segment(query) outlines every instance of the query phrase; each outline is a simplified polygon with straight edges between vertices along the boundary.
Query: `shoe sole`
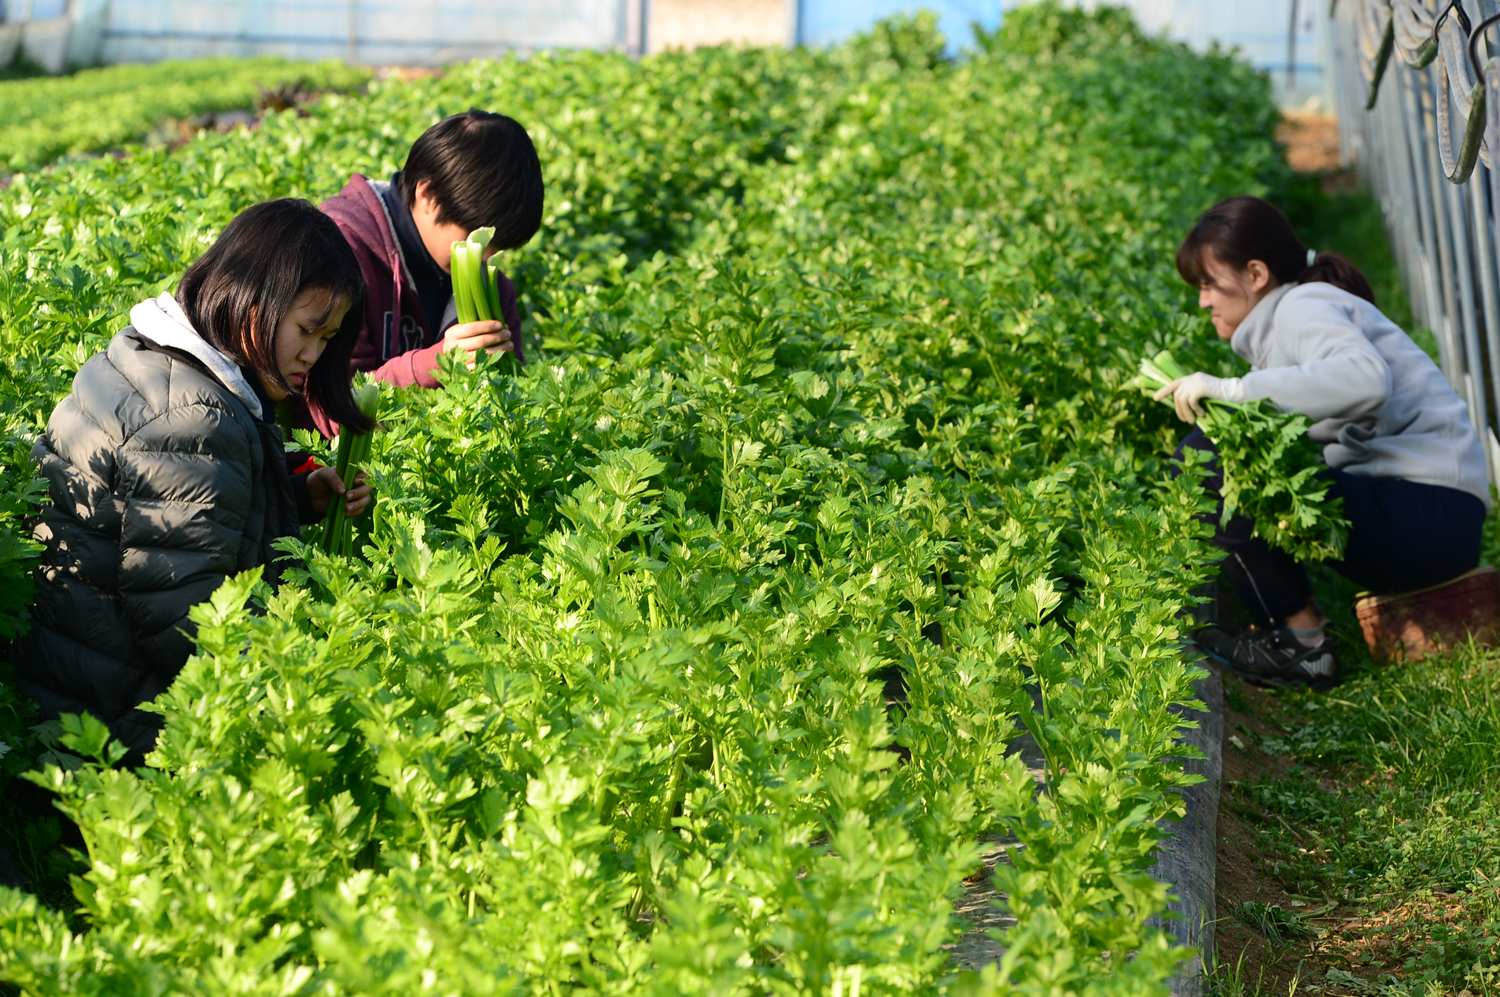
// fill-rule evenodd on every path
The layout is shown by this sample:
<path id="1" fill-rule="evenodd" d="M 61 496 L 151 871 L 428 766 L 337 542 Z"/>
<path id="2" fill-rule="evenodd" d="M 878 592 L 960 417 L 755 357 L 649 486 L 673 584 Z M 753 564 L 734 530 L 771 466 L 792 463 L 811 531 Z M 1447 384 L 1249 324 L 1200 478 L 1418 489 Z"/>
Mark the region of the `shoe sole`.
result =
<path id="1" fill-rule="evenodd" d="M 1245 682 L 1262 688 L 1280 688 L 1298 690 L 1310 690 L 1316 692 L 1327 692 L 1339 684 L 1338 677 L 1311 681 L 1245 673 L 1238 670 L 1230 660 L 1199 643 L 1193 642 L 1195 646 L 1206 656 Z"/>

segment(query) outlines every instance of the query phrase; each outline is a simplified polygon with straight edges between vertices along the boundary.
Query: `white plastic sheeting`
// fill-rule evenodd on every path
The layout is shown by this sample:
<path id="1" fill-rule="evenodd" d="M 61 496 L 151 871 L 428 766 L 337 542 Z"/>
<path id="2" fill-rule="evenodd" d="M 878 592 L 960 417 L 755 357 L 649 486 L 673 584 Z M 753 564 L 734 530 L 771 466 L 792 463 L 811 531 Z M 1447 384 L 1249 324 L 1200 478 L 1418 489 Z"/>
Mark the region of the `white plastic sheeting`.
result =
<path id="1" fill-rule="evenodd" d="M 24 21 L 45 21 L 65 17 L 69 0 L 0 0 L 0 23 L 18 23 Z"/>
<path id="2" fill-rule="evenodd" d="M 1331 102 L 1330 74 L 1325 73 L 1328 0 L 1256 0 L 1252 3 L 1223 0 L 1086 0 L 1082 5 L 1090 8 L 1104 3 L 1128 7 L 1148 33 L 1162 32 L 1201 51 L 1213 44 L 1238 48 L 1253 65 L 1269 72 L 1283 105 L 1300 104 L 1313 96 Z M 1003 0 L 1006 10 L 1020 5 L 1025 0 Z"/>
<path id="3" fill-rule="evenodd" d="M 732 40 L 760 43 L 782 38 L 816 46 L 836 43 L 886 17 L 923 8 L 934 10 L 954 52 L 971 44 L 973 23 L 992 30 L 1017 0 L 449 0 L 0 0 L 0 56 L 9 30 L 13 45 L 26 31 L 15 22 L 48 18 L 61 30 L 59 44 L 43 44 L 43 30 L 35 31 L 37 45 L 74 64 L 136 62 L 200 56 L 275 53 L 297 58 L 342 58 L 365 64 L 436 65 L 476 57 L 553 48 L 618 48 L 634 53 L 663 46 Z M 1251 62 L 1271 73 L 1283 103 L 1300 103 L 1324 92 L 1324 0 L 1261 0 L 1255 4 L 1181 0 L 1107 0 L 1130 7 L 1144 27 L 1204 49 L 1212 44 L 1240 48 Z M 1078 0 L 1084 6 L 1095 6 L 1102 0 Z"/>
<path id="4" fill-rule="evenodd" d="M 39 64 L 49 72 L 57 73 L 80 61 L 70 53 L 73 25 L 69 18 L 69 0 L 0 0 L 0 65 L 8 65 L 21 54 Z"/>
<path id="5" fill-rule="evenodd" d="M 1016 0 L 658 0 L 358 0 L 0 0 L 0 22 L 67 18 L 72 25 L 67 60 L 74 63 L 154 61 L 166 58 L 273 53 L 300 58 L 343 58 L 366 64 L 440 64 L 485 55 L 560 47 L 654 49 L 647 26 L 667 44 L 728 40 L 694 22 L 710 18 L 733 23 L 731 33 L 757 43 L 779 38 L 815 45 L 834 44 L 890 15 L 925 8 L 934 10 L 954 52 L 972 43 L 971 24 L 993 29 Z M 1214 43 L 1241 49 L 1252 63 L 1271 72 L 1284 102 L 1297 103 L 1324 91 L 1323 44 L 1325 0 L 1261 0 L 1254 4 L 1183 0 L 1107 0 L 1130 7 L 1147 31 L 1164 33 L 1202 49 Z M 747 17 L 768 22 L 746 27 Z M 1086 7 L 1102 0 L 1079 0 Z"/>
<path id="6" fill-rule="evenodd" d="M 1301 103 L 1313 96 L 1324 98 L 1328 78 L 1324 71 L 1327 0 L 1260 0 L 1250 3 L 1222 0 L 1079 0 L 1079 6 L 1091 8 L 1106 3 L 1129 8 L 1148 33 L 1161 33 L 1204 51 L 1214 44 L 1239 49 L 1252 64 L 1270 73 L 1282 103 Z M 837 43 L 883 17 L 924 8 L 938 13 L 940 27 L 953 51 L 972 44 L 972 23 L 993 30 L 1005 12 L 1029 0 L 800 0 L 797 36 L 802 43 L 819 45 Z"/>
<path id="7" fill-rule="evenodd" d="M 100 56 L 106 64 L 214 55 L 280 54 L 296 58 L 346 58 L 368 64 L 438 64 L 514 50 L 526 51 L 559 47 L 605 48 L 626 45 L 627 0 L 567 0 L 548 2 L 517 0 L 264 0 L 255 4 L 226 0 L 109 0 Z"/>

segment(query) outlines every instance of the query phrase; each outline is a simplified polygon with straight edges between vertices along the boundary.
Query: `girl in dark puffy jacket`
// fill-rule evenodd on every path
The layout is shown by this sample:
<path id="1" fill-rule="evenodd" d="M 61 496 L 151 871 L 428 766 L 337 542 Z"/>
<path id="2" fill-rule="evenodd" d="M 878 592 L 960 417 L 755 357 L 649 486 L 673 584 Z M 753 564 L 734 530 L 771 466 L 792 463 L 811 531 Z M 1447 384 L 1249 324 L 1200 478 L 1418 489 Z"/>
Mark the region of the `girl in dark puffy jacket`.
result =
<path id="1" fill-rule="evenodd" d="M 236 217 L 210 249 L 186 271 L 176 292 L 134 306 L 130 325 L 82 367 L 32 453 L 51 491 L 35 535 L 47 547 L 39 568 L 32 629 L 13 655 L 21 690 L 40 704 L 44 718 L 85 710 L 104 720 L 138 763 L 153 746 L 161 718 L 137 708 L 169 687 L 193 649 L 188 609 L 208 598 L 228 575 L 259 567 L 274 586 L 282 571 L 272 544 L 325 512 L 331 501 L 346 501 L 348 514 L 359 515 L 370 503 L 371 487 L 358 480 L 348 490 L 330 467 L 296 473 L 304 457 L 287 455 L 273 409 L 286 398 L 308 398 L 345 427 L 370 428 L 351 398 L 350 355 L 361 328 L 362 276 L 357 262 L 336 224 L 306 201 L 285 199 L 255 204 Z"/>

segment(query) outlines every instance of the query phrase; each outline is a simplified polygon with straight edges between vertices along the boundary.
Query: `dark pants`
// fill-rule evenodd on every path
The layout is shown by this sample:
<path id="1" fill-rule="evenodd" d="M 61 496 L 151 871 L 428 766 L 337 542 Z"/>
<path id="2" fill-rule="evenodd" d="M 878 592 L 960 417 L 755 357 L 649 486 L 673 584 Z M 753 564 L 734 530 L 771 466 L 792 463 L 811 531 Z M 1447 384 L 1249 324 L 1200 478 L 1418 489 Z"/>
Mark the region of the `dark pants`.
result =
<path id="1" fill-rule="evenodd" d="M 1394 478 L 1365 477 L 1330 468 L 1323 473 L 1331 480 L 1330 495 L 1341 498 L 1350 527 L 1344 559 L 1329 565 L 1359 585 L 1375 593 L 1407 591 L 1438 584 L 1477 567 L 1485 509 L 1479 498 L 1455 489 Z M 1223 477 L 1216 458 L 1209 463 L 1205 485 L 1218 501 L 1209 523 L 1215 527 L 1213 543 L 1227 554 L 1222 567 L 1259 626 L 1274 626 L 1307 605 L 1312 591 L 1304 570 L 1292 557 L 1252 535 L 1253 521 L 1239 516 L 1221 525 Z M 1179 444 L 1178 459 L 1186 447 L 1213 454 L 1215 446 L 1196 428 Z"/>

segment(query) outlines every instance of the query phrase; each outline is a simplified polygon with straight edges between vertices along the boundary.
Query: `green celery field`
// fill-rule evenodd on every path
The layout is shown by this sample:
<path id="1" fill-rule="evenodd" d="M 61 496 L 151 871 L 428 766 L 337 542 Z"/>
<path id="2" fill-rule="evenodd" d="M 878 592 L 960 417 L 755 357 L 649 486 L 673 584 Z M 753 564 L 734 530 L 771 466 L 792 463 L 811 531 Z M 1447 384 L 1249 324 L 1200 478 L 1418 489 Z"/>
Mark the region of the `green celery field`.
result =
<path id="1" fill-rule="evenodd" d="M 61 155 L 101 151 L 130 142 L 137 142 L 164 120 L 252 107 L 263 92 L 286 84 L 312 90 L 351 90 L 366 82 L 369 73 L 337 62 L 309 63 L 264 56 L 244 59 L 212 58 L 86 69 L 66 77 L 0 82 L 0 172 L 31 168 Z"/>
<path id="2" fill-rule="evenodd" d="M 1240 62 L 1145 38 L 1113 13 L 1083 17 L 1048 4 L 1013 14 L 971 59 L 944 61 L 929 19 L 895 21 L 834 50 L 711 49 L 642 59 L 584 52 L 465 64 L 438 80 L 378 84 L 241 132 L 18 176 L 0 197 L 0 628 L 25 625 L 31 442 L 80 365 L 123 325 L 131 304 L 168 288 L 240 208 L 270 196 L 329 197 L 353 171 L 387 177 L 427 125 L 472 105 L 516 115 L 533 134 L 547 178 L 547 219 L 530 246 L 497 258 L 520 289 L 530 363 L 516 378 L 450 365 L 445 391 L 388 391 L 371 460 L 381 499 L 352 559 L 329 557 L 305 529 L 304 577 L 275 594 L 243 576 L 197 610 L 200 651 L 159 704 L 167 725 L 150 769 L 115 771 L 98 723 L 69 723 L 64 742 L 93 761 L 38 776 L 82 830 L 89 854 L 69 912 L 0 888 L 0 979 L 26 994 L 1157 994 L 1190 953 L 1150 926 L 1169 893 L 1145 872 L 1186 777 L 1170 755 L 1196 668 L 1179 653 L 1180 609 L 1209 568 L 1196 497 L 1169 477 L 1171 412 L 1125 387 L 1139 357 L 1170 347 L 1188 364 L 1226 369 L 1170 259 L 1183 230 L 1220 195 L 1262 192 L 1279 174 L 1268 82 Z M 988 836 L 1017 839 L 995 874 L 1016 918 L 999 965 L 960 976 L 944 949 L 966 928 L 951 909 Z M 29 769 L 50 742 L 0 683 L 4 774 Z M 1047 755 L 1044 792 L 1008 748 L 1023 724 Z"/>

